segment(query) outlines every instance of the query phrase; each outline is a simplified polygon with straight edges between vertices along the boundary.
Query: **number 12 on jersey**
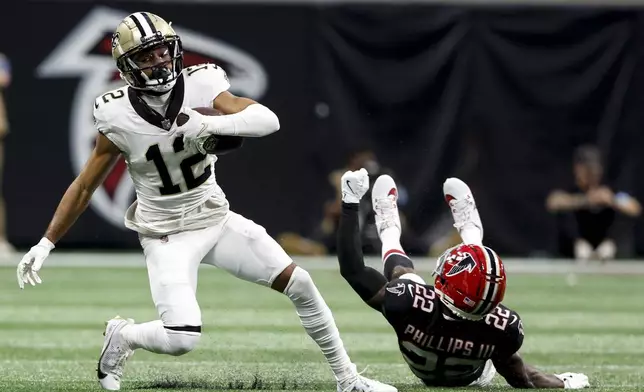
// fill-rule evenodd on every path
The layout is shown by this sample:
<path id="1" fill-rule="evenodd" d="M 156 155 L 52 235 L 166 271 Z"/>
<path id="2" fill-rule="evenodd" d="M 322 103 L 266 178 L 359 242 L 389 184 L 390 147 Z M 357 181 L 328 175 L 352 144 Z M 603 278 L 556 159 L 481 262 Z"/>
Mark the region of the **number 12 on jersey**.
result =
<path id="1" fill-rule="evenodd" d="M 156 167 L 163 185 L 159 189 L 161 195 L 171 195 L 181 193 L 181 188 L 179 184 L 174 184 L 167 166 L 162 156 L 160 148 L 158 144 L 154 144 L 148 148 L 145 156 L 148 161 L 152 161 Z M 206 166 L 201 174 L 195 177 L 193 173 L 192 166 L 201 162 L 206 158 L 205 154 L 197 153 L 182 160 L 180 164 L 180 168 L 188 191 L 201 185 L 210 177 L 212 169 L 210 165 Z M 183 136 L 179 136 L 174 139 L 173 146 L 173 152 L 178 153 L 184 150 L 184 143 Z"/>

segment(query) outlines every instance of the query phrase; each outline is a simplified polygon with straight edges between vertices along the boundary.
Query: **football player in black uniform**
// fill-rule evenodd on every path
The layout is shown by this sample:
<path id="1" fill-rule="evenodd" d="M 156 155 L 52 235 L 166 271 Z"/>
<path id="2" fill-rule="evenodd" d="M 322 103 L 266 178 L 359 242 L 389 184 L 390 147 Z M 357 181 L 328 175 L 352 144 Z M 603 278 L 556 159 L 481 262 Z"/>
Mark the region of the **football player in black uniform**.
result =
<path id="1" fill-rule="evenodd" d="M 517 313 L 501 304 L 506 289 L 506 276 L 502 261 L 494 251 L 482 244 L 483 229 L 471 190 L 462 180 L 449 178 L 444 185 L 444 194 L 464 243 L 446 251 L 438 260 L 434 285 L 428 285 L 414 270 L 413 262 L 407 257 L 400 244 L 401 227 L 397 206 L 397 190 L 394 180 L 385 174 L 377 179 L 372 190 L 372 199 L 379 236 L 382 242 L 383 273 L 364 265 L 359 233 L 358 203 L 369 187 L 369 178 L 365 169 L 353 172 L 346 172 L 342 178 L 343 203 L 338 235 L 338 255 L 341 274 L 367 304 L 382 314 L 395 330 L 402 355 L 413 373 L 428 386 L 443 386 L 452 387 L 489 385 L 497 370 L 511 386 L 518 388 L 555 388 L 578 389 L 589 386 L 588 376 L 575 373 L 547 374 L 523 362 L 518 352 L 523 342 L 524 334 L 521 318 Z"/>

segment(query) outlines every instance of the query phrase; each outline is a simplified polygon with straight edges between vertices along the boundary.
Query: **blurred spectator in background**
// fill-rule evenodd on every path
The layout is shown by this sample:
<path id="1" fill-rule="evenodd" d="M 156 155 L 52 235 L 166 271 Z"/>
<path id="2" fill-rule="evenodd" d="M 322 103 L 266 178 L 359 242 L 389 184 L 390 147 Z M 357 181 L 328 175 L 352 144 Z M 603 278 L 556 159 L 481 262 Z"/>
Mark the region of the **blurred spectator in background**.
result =
<path id="1" fill-rule="evenodd" d="M 0 53 L 0 184 L 2 183 L 4 164 L 4 140 L 9 130 L 8 118 L 3 94 L 5 89 L 9 86 L 11 79 L 11 75 L 10 64 L 7 58 L 4 54 Z M 10 255 L 14 250 L 13 246 L 7 241 L 6 226 L 6 215 L 4 198 L 2 195 L 2 186 L 0 185 L 0 256 Z"/>
<path id="2" fill-rule="evenodd" d="M 618 212 L 630 217 L 640 216 L 641 207 L 638 201 L 625 192 L 615 191 L 603 182 L 604 169 L 600 152 L 595 146 L 585 145 L 580 147 L 575 151 L 573 159 L 573 171 L 576 184 L 568 190 L 553 190 L 548 197 L 546 203 L 548 211 L 557 215 L 557 219 L 559 250 L 562 256 L 575 258 L 579 260 L 587 260 L 594 258 L 605 261 L 614 258 L 617 250 L 614 238 L 611 229 Z"/>
<path id="3" fill-rule="evenodd" d="M 341 209 L 342 194 L 341 189 L 341 175 L 348 170 L 354 171 L 364 168 L 368 171 L 371 185 L 380 174 L 388 174 L 396 178 L 391 169 L 381 166 L 374 152 L 369 149 L 359 149 L 349 154 L 346 166 L 331 172 L 328 177 L 329 182 L 334 190 L 334 198 L 326 202 L 323 207 L 323 218 L 310 237 L 306 238 L 294 233 L 285 233 L 279 236 L 279 242 L 289 254 L 312 255 L 320 255 L 336 252 L 336 244 L 337 240 L 336 231 L 338 226 Z M 381 254 L 381 245 L 375 225 L 375 219 L 371 203 L 370 189 L 360 202 L 360 225 L 362 237 L 363 250 L 364 254 Z M 401 222 L 403 226 L 403 236 L 401 240 L 402 244 L 410 254 L 426 254 L 429 246 L 417 236 L 407 224 L 404 214 L 400 212 Z M 399 184 L 398 189 L 399 194 L 398 205 L 402 210 L 407 202 L 407 193 L 404 187 Z"/>

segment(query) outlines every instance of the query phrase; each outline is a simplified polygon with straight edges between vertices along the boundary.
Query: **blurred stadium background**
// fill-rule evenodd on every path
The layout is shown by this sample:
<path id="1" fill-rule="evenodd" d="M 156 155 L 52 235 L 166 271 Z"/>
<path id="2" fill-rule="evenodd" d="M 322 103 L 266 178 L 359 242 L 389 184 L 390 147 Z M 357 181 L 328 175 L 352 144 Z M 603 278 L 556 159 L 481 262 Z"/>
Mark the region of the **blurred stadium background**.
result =
<path id="1" fill-rule="evenodd" d="M 91 117 L 93 98 L 121 84 L 109 54 L 111 33 L 122 17 L 144 9 L 171 21 L 184 42 L 186 65 L 210 61 L 227 70 L 234 93 L 257 99 L 278 113 L 283 129 L 268 138 L 247 141 L 241 150 L 218 160 L 216 175 L 234 210 L 261 224 L 312 274 L 333 311 L 352 358 L 372 377 L 396 384 L 402 390 L 423 390 L 400 359 L 394 336 L 384 320 L 361 303 L 338 274 L 333 250 L 339 175 L 348 168 L 367 167 L 372 176 L 391 172 L 400 184 L 405 230 L 403 244 L 427 275 L 434 265 L 433 256 L 457 240 L 442 198 L 442 182 L 452 175 L 467 181 L 475 195 L 485 227 L 485 242 L 507 260 L 509 285 L 506 302 L 523 316 L 526 328 L 524 355 L 528 361 L 552 371 L 579 371 L 588 374 L 597 390 L 644 391 L 644 223 L 636 207 L 627 212 L 624 199 L 644 201 L 644 1 L 628 0 L 508 1 L 301 1 L 55 1 L 7 1 L 0 13 L 0 50 L 8 61 L 3 67 L 12 77 L 2 90 L 9 124 L 4 141 L 3 193 L 6 205 L 6 238 L 16 249 L 0 245 L 0 391 L 98 391 L 93 371 L 102 342 L 102 322 L 116 314 L 143 320 L 156 318 L 136 234 L 123 228 L 123 213 L 135 195 L 124 164 L 119 164 L 93 199 L 92 204 L 45 263 L 42 286 L 18 291 L 14 271 L 21 254 L 40 239 L 62 194 L 89 155 L 95 134 Z M 281 389 L 302 390 L 335 388 L 321 356 L 302 330 L 287 300 L 212 269 L 203 269 L 198 295 L 204 314 L 205 336 L 199 349 L 185 357 L 166 359 L 139 352 L 128 366 L 124 388 L 143 390 Z M 557 188 L 591 199 L 590 190 L 579 187 L 580 170 L 573 170 L 575 162 L 584 164 L 609 196 L 577 212 L 557 212 L 547 201 Z M 587 231 L 615 244 L 616 254 L 587 256 L 578 241 Z M 376 255 L 380 247 L 365 203 L 363 234 L 366 253 Z M 579 153 L 579 146 L 594 146 L 600 159 Z M 592 260 L 573 263 L 574 256 Z"/>

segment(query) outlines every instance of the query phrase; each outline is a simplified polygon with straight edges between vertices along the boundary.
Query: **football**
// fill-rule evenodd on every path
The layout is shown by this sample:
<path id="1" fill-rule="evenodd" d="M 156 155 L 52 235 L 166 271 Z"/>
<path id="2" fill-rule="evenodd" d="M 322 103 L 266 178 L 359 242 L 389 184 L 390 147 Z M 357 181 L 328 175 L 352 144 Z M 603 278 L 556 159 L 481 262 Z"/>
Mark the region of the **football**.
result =
<path id="1" fill-rule="evenodd" d="M 204 148 L 208 154 L 224 155 L 242 147 L 244 138 L 240 136 L 210 135 L 203 143 Z M 217 116 L 224 114 L 218 110 L 211 107 L 197 107 L 192 109 L 200 114 L 210 116 Z M 182 126 L 188 121 L 189 117 L 183 113 L 180 113 L 176 120 L 177 126 Z"/>
<path id="2" fill-rule="evenodd" d="M 197 107 L 192 109 L 198 112 L 203 115 L 216 116 L 222 115 L 223 113 L 218 110 L 211 107 Z"/>

